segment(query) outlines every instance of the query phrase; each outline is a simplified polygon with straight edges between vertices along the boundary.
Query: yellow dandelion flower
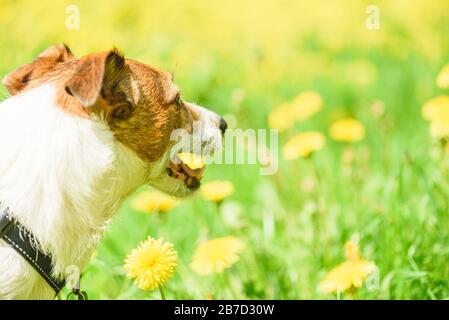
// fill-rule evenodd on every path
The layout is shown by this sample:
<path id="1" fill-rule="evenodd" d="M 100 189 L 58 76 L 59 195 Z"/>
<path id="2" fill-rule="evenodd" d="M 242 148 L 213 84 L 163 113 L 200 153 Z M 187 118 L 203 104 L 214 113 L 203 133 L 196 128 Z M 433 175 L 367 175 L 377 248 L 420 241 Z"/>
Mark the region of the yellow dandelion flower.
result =
<path id="1" fill-rule="evenodd" d="M 430 123 L 430 132 L 432 137 L 436 139 L 440 139 L 449 138 L 449 121 L 445 121 L 445 119 L 441 119 L 439 120 L 435 120 Z"/>
<path id="2" fill-rule="evenodd" d="M 449 87 L 449 64 L 446 64 L 442 69 L 438 75 L 436 81 L 437 86 L 440 88 L 444 89 L 448 89 Z"/>
<path id="3" fill-rule="evenodd" d="M 445 95 L 441 95 L 431 99 L 424 104 L 422 108 L 422 114 L 425 119 L 429 121 L 438 120 L 442 118 L 449 118 L 449 96 Z"/>
<path id="4" fill-rule="evenodd" d="M 273 129 L 277 129 L 281 132 L 286 131 L 294 125 L 295 119 L 294 115 L 294 111 L 289 104 L 284 103 L 276 108 L 270 112 L 268 119 L 269 127 Z"/>
<path id="5" fill-rule="evenodd" d="M 234 192 L 234 185 L 229 181 L 211 181 L 213 182 L 204 183 L 201 188 L 200 191 L 203 197 L 208 200 L 219 203 Z"/>
<path id="6" fill-rule="evenodd" d="M 449 137 L 449 96 L 443 95 L 431 99 L 424 104 L 422 108 L 422 114 L 424 118 L 430 122 L 430 130 L 432 137 L 437 138 L 445 138 Z"/>
<path id="7" fill-rule="evenodd" d="M 350 118 L 344 118 L 346 119 L 341 119 L 332 124 L 330 128 L 330 135 L 333 139 L 337 141 L 350 142 L 355 142 L 359 141 L 363 139 L 365 135 L 365 128 L 358 120 Z"/>
<path id="8" fill-rule="evenodd" d="M 296 121 L 300 122 L 306 120 L 316 113 L 321 110 L 323 103 L 321 96 L 316 91 L 305 91 L 296 96 L 291 102 L 282 104 L 270 112 L 268 119 L 270 128 L 277 129 L 282 132 L 292 127 Z"/>
<path id="9" fill-rule="evenodd" d="M 301 133 L 295 136 L 287 142 L 283 149 L 283 155 L 286 160 L 290 160 L 295 159 L 299 157 L 307 157 L 317 150 L 322 149 L 325 143 L 325 138 L 320 132 L 307 132 Z"/>
<path id="10" fill-rule="evenodd" d="M 359 248 L 357 244 L 349 241 L 345 245 L 345 249 L 346 261 L 336 267 L 326 274 L 325 279 L 319 283 L 319 290 L 324 293 L 332 293 L 343 292 L 353 288 L 360 288 L 369 275 L 377 269 L 374 263 L 361 258 L 359 252 Z"/>
<path id="11" fill-rule="evenodd" d="M 360 258 L 359 247 L 357 243 L 352 241 L 347 241 L 344 246 L 345 248 L 345 256 L 347 260 L 354 261 L 360 260 Z"/>
<path id="12" fill-rule="evenodd" d="M 306 91 L 301 93 L 294 98 L 291 104 L 291 108 L 293 109 L 293 113 L 296 121 L 303 121 L 309 118 L 313 115 L 321 110 L 323 103 L 321 96 L 317 92 L 313 91 Z"/>
<path id="13" fill-rule="evenodd" d="M 240 252 L 244 249 L 245 246 L 243 242 L 237 238 L 232 236 L 228 236 L 210 240 L 198 246 L 197 250 L 196 250 L 190 265 L 193 271 L 200 275 L 207 275 L 213 273 L 220 273 L 225 269 L 230 267 L 238 261 Z"/>
<path id="14" fill-rule="evenodd" d="M 177 264 L 177 254 L 171 243 L 164 242 L 160 239 L 156 240 L 148 236 L 148 239 L 142 243 L 127 256 L 124 267 L 127 272 L 128 277 L 135 280 L 138 287 L 144 290 L 154 290 L 164 285 L 172 275 Z"/>
<path id="15" fill-rule="evenodd" d="M 153 212 L 160 212 L 164 213 L 170 210 L 176 206 L 180 201 L 180 200 L 170 196 L 158 191 L 146 191 L 137 195 L 132 202 L 132 206 L 135 210 L 148 213 Z"/>
<path id="16" fill-rule="evenodd" d="M 177 154 L 178 158 L 191 169 L 194 170 L 203 168 L 205 165 L 203 160 L 201 156 L 191 153 L 186 152 L 182 152 Z"/>

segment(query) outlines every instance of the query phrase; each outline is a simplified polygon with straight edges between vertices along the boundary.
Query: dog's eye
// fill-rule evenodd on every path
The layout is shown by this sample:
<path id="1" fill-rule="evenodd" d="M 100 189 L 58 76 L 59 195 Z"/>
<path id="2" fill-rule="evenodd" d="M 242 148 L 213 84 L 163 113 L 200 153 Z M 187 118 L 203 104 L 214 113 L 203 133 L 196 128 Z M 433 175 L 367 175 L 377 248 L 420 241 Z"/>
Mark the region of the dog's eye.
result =
<path id="1" fill-rule="evenodd" d="M 175 104 L 177 105 L 181 105 L 182 101 L 180 95 L 177 95 L 174 101 Z"/>
<path id="2" fill-rule="evenodd" d="M 125 103 L 118 106 L 113 110 L 112 117 L 116 119 L 121 120 L 127 119 L 131 116 L 132 112 L 132 107 L 128 104 Z"/>

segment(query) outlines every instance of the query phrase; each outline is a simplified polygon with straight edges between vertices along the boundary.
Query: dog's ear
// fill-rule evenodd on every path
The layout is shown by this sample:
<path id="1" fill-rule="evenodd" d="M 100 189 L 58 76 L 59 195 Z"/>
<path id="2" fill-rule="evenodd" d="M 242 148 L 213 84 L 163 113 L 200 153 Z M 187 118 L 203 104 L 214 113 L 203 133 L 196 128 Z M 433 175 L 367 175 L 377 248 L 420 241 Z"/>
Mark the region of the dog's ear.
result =
<path id="1" fill-rule="evenodd" d="M 30 81 L 41 77 L 56 66 L 57 64 L 74 58 L 74 56 L 67 45 L 63 44 L 58 44 L 50 47 L 43 52 L 31 63 L 22 66 L 10 73 L 3 78 L 2 82 L 11 95 L 15 95 L 25 89 Z"/>
<path id="2" fill-rule="evenodd" d="M 81 59 L 75 72 L 65 85 L 65 89 L 67 93 L 73 96 L 86 108 L 94 105 L 97 100 L 102 93 L 109 92 L 111 91 L 109 87 L 116 86 L 119 80 L 121 72 L 125 67 L 125 58 L 115 49 L 105 53 L 89 55 Z"/>

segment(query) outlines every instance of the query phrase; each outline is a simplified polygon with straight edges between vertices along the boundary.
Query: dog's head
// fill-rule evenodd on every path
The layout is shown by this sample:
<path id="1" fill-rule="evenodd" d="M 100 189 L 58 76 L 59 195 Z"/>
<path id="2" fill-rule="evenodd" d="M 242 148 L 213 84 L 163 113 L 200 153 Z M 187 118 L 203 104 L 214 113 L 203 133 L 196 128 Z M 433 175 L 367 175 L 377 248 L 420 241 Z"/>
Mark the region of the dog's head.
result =
<path id="1" fill-rule="evenodd" d="M 188 173 L 174 174 L 169 168 L 171 163 L 168 156 L 173 143 L 170 138 L 175 129 L 184 129 L 191 134 L 195 121 L 201 124 L 201 139 L 200 144 L 204 147 L 209 144 L 220 145 L 226 125 L 223 119 L 214 113 L 182 99 L 180 89 L 175 85 L 171 74 L 130 59 L 126 59 L 116 50 L 88 55 L 77 59 L 65 45 L 55 45 L 40 54 L 36 60 L 17 69 L 3 79 L 3 84 L 13 96 L 46 83 L 54 83 L 57 89 L 56 99 L 58 105 L 73 116 L 89 118 L 93 121 L 106 121 L 117 143 L 124 145 L 150 166 L 158 168 L 156 174 L 153 169 L 148 182 L 161 190 L 179 196 L 188 195 L 200 186 L 195 179 L 188 179 Z"/>

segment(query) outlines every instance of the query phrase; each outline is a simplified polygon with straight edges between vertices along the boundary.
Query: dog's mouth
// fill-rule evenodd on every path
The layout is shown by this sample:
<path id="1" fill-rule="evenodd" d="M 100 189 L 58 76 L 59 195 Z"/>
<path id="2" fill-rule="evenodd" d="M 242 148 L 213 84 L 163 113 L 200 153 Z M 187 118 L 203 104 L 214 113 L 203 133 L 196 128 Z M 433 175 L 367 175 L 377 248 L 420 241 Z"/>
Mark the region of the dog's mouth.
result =
<path id="1" fill-rule="evenodd" d="M 205 166 L 203 161 L 200 156 L 190 153 L 179 153 L 174 159 L 170 160 L 166 169 L 168 175 L 181 181 L 186 185 L 186 187 L 192 190 L 195 190 L 199 188 L 203 174 L 205 170 Z"/>

